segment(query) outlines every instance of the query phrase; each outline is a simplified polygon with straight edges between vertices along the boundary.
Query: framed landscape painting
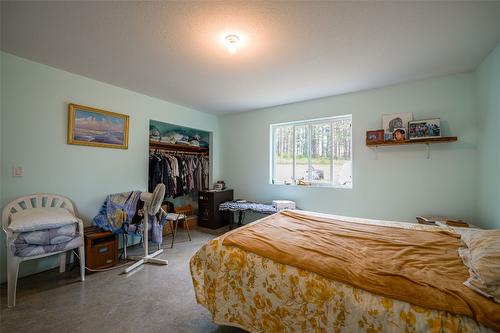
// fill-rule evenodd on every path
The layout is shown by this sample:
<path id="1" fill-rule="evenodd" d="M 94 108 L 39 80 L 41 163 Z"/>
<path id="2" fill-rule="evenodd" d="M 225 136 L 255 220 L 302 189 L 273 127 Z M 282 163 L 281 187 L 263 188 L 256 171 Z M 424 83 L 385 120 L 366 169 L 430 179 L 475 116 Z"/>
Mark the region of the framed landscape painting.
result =
<path id="1" fill-rule="evenodd" d="M 127 149 L 128 145 L 129 116 L 122 114 L 112 112 L 75 104 L 69 104 L 68 144 L 91 146 L 114 148 Z"/>

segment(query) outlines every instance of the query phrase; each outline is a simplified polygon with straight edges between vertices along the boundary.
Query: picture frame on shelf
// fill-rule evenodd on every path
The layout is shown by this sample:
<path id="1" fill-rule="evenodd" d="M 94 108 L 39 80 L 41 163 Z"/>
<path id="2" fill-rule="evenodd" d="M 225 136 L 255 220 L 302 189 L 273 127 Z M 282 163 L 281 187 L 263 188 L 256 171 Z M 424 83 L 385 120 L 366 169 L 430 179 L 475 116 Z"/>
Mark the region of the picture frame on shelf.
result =
<path id="1" fill-rule="evenodd" d="M 442 136 L 441 129 L 440 118 L 432 118 L 434 119 L 418 120 L 410 121 L 408 124 L 408 136 L 410 140 L 423 139 L 434 138 L 438 138 Z"/>
<path id="2" fill-rule="evenodd" d="M 400 129 L 404 129 L 405 135 L 405 139 L 407 139 L 408 127 L 408 123 L 413 120 L 413 115 L 410 111 L 405 113 L 387 114 L 382 115 L 382 127 L 384 131 L 384 139 L 387 141 L 394 140 L 394 134 L 395 130 Z"/>
<path id="3" fill-rule="evenodd" d="M 384 130 L 382 129 L 378 130 L 372 130 L 366 131 L 366 143 L 383 142 L 384 140 Z"/>
<path id="4" fill-rule="evenodd" d="M 400 141 L 405 141 L 407 136 L 406 135 L 406 129 L 404 128 L 396 128 L 393 132 L 392 140 L 395 141 L 402 142 Z"/>

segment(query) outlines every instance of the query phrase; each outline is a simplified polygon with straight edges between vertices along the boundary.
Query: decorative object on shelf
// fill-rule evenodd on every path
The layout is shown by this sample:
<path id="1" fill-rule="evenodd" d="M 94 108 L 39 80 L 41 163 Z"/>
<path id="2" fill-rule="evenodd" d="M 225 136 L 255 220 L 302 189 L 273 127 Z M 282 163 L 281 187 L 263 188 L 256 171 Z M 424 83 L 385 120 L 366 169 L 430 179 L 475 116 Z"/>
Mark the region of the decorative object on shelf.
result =
<path id="1" fill-rule="evenodd" d="M 68 111 L 69 116 L 68 133 L 68 144 L 113 148 L 128 149 L 128 144 L 129 115 L 121 114 L 112 112 L 75 104 L 69 104 Z"/>
<path id="2" fill-rule="evenodd" d="M 413 116 L 411 112 L 406 113 L 388 114 L 382 115 L 382 126 L 384 130 L 384 140 L 388 141 L 389 140 L 393 140 L 394 131 L 397 129 L 405 129 L 405 133 L 407 133 L 407 127 L 409 122 L 413 120 Z M 406 135 L 405 138 L 406 140 Z"/>
<path id="3" fill-rule="evenodd" d="M 384 130 L 382 129 L 380 130 L 371 130 L 366 132 L 366 143 L 377 142 L 385 141 L 384 140 Z"/>
<path id="4" fill-rule="evenodd" d="M 409 140 L 441 137 L 441 133 L 440 118 L 433 118 L 435 119 L 419 120 L 411 121 L 408 123 L 409 131 Z"/>
<path id="5" fill-rule="evenodd" d="M 393 140 L 396 141 L 405 141 L 406 133 L 406 132 L 405 128 L 398 128 L 393 131 Z"/>

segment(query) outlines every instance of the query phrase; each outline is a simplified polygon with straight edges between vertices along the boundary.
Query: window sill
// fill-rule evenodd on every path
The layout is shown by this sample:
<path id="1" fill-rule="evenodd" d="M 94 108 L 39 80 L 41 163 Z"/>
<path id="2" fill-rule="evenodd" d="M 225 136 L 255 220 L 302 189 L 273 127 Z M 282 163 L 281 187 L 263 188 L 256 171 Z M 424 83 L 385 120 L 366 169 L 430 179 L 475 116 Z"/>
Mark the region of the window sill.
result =
<path id="1" fill-rule="evenodd" d="M 287 184 L 271 183 L 269 183 L 269 184 L 269 185 L 280 186 L 288 187 L 307 188 L 316 188 L 335 189 L 346 189 L 350 190 L 352 189 L 352 185 L 319 185 L 315 184 L 307 185 Z"/>

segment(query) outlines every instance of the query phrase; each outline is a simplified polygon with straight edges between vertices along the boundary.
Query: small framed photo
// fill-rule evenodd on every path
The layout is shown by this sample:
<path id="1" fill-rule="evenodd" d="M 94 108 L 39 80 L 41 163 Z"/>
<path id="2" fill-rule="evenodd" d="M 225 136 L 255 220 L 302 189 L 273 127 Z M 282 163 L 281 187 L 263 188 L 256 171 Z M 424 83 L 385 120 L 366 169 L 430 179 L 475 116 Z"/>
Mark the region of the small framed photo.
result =
<path id="1" fill-rule="evenodd" d="M 128 149 L 128 139 L 129 117 L 128 115 L 121 114 L 80 105 L 73 104 L 69 104 L 68 111 L 69 116 L 68 131 L 68 144 L 113 148 Z"/>
<path id="2" fill-rule="evenodd" d="M 405 135 L 405 140 L 407 137 L 406 133 L 408 132 L 407 127 L 409 122 L 413 120 L 413 115 L 410 111 L 406 113 L 388 114 L 382 115 L 382 127 L 385 133 L 385 140 L 394 140 L 394 134 L 397 129 L 404 129 Z"/>
<path id="3" fill-rule="evenodd" d="M 383 129 L 381 130 L 375 130 L 367 131 L 366 134 L 366 141 L 367 143 L 380 142 L 384 141 L 384 131 Z"/>
<path id="4" fill-rule="evenodd" d="M 396 128 L 393 133 L 392 138 L 393 141 L 405 141 L 406 139 L 406 129 L 404 128 Z"/>
<path id="5" fill-rule="evenodd" d="M 434 119 L 420 120 L 411 121 L 408 123 L 409 131 L 408 129 L 409 135 L 410 140 L 420 139 L 441 137 L 441 130 L 440 121 L 439 117 Z"/>

